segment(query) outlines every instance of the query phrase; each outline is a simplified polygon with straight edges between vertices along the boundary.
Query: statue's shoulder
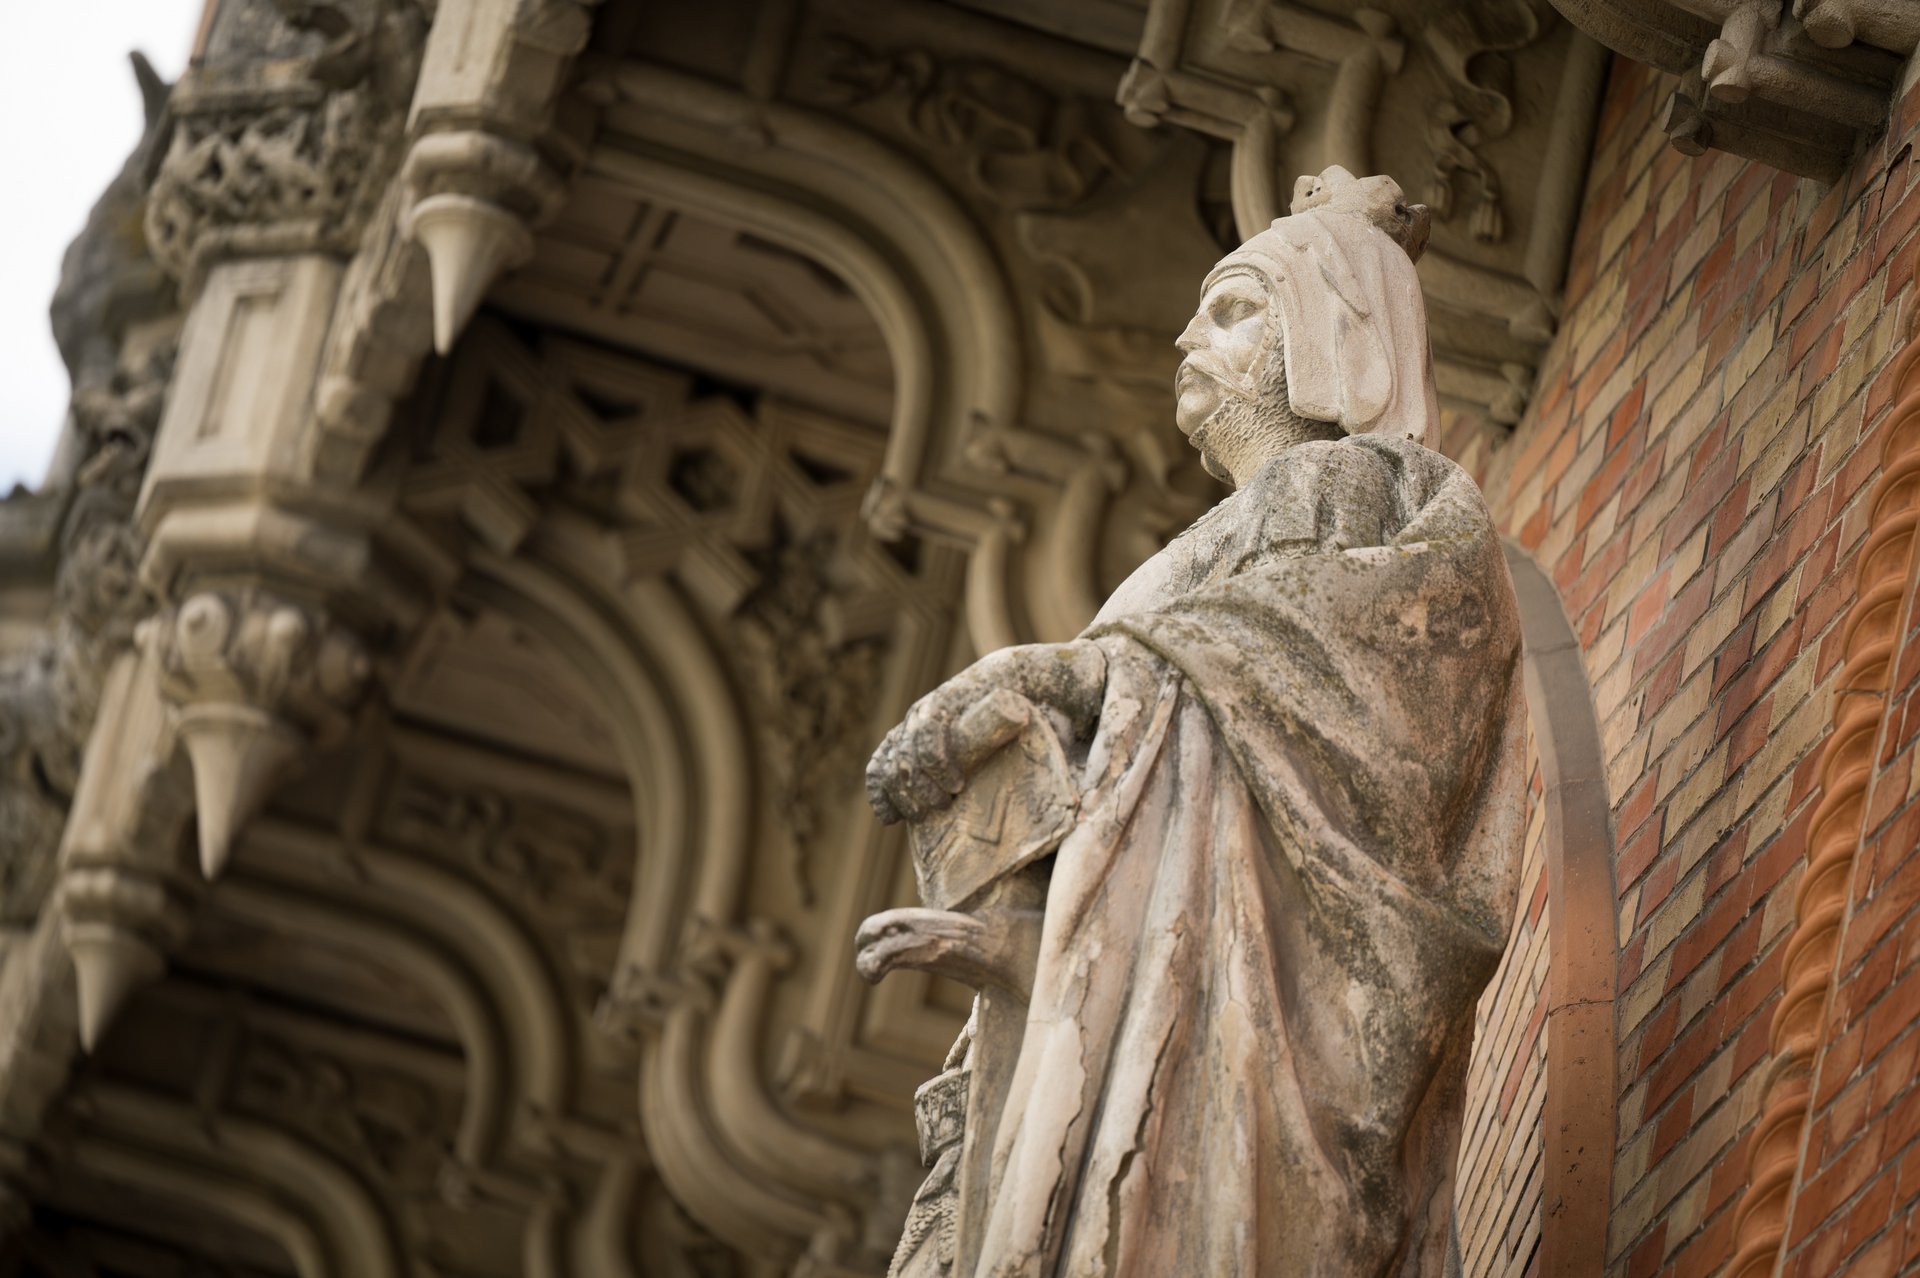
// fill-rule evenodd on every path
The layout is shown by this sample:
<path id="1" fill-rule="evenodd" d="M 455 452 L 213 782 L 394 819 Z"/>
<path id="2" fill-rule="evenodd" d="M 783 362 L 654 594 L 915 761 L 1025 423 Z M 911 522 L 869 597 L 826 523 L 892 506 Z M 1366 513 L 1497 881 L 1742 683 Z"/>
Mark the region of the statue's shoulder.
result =
<path id="1" fill-rule="evenodd" d="M 1411 440 L 1377 435 L 1360 435 L 1296 445 L 1266 465 L 1236 498 L 1238 520 L 1247 538 L 1267 546 L 1306 543 L 1320 549 L 1347 549 L 1390 542 L 1434 504 L 1478 503 L 1478 487 L 1455 462 Z"/>

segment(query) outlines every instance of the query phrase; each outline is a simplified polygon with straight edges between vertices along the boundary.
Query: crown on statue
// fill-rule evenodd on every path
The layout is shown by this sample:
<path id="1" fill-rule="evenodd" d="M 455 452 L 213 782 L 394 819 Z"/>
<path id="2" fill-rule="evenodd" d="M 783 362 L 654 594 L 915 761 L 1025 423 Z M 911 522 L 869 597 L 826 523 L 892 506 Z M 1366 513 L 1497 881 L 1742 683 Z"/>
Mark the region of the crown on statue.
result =
<path id="1" fill-rule="evenodd" d="M 1296 215 L 1317 209 L 1360 217 L 1382 230 L 1417 263 L 1426 246 L 1430 228 L 1430 212 L 1425 205 L 1408 203 L 1401 188 L 1392 178 L 1382 175 L 1359 179 L 1337 164 L 1317 175 L 1297 178 L 1289 211 Z"/>

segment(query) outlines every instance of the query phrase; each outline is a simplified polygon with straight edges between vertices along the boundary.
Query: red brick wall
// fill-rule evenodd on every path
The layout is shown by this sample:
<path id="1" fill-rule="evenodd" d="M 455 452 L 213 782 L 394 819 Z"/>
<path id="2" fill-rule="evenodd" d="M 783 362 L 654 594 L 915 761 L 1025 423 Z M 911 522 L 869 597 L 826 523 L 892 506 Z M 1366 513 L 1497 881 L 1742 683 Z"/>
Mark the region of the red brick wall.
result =
<path id="1" fill-rule="evenodd" d="M 1571 269 L 1567 311 L 1530 414 L 1507 442 L 1465 444 L 1463 460 L 1483 478 L 1496 516 L 1553 574 L 1584 648 L 1602 730 L 1615 816 L 1621 939 L 1618 1007 L 1620 1103 L 1608 1269 L 1633 1275 L 1713 1273 L 1731 1255 L 1732 1211 L 1745 1180 L 1745 1144 L 1758 1108 L 1783 939 L 1792 922 L 1819 745 L 1831 720 L 1841 621 L 1849 602 L 1889 405 L 1880 373 L 1904 337 L 1920 209 L 1909 145 L 1920 94 L 1904 103 L 1896 127 L 1831 190 L 1717 152 L 1692 160 L 1673 151 L 1654 123 L 1673 81 L 1623 62 L 1611 76 Z M 1856 961 L 1853 994 L 1883 989 L 1861 1012 L 1892 1005 L 1903 1036 L 1871 1036 L 1889 1076 L 1914 1074 L 1908 1008 L 1920 1010 L 1920 974 L 1896 974 L 1920 948 L 1920 928 L 1901 916 Z M 1913 851 L 1911 718 L 1902 701 L 1903 754 L 1891 759 L 1880 844 L 1887 859 Z M 1841 1124 L 1834 1139 L 1858 1142 L 1858 1124 Z"/>
<path id="2" fill-rule="evenodd" d="M 1537 749 L 1531 735 L 1527 744 L 1533 760 L 1520 902 L 1501 965 L 1478 1007 L 1462 1140 L 1456 1164 L 1455 1209 L 1464 1278 L 1523 1278 L 1537 1263 L 1542 1228 L 1543 1146 L 1548 953 L 1547 882 L 1544 856 L 1546 827 Z"/>

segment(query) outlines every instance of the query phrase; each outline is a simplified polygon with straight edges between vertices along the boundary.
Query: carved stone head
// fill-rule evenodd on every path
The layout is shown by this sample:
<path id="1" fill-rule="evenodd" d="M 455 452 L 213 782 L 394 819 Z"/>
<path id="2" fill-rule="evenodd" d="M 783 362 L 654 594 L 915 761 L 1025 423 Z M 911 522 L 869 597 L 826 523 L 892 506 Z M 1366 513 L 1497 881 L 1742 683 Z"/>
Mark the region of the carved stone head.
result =
<path id="1" fill-rule="evenodd" d="M 1391 177 L 1356 179 L 1338 166 L 1297 181 L 1291 216 L 1280 218 L 1220 261 L 1206 279 L 1198 311 L 1176 344 L 1186 353 L 1176 380 L 1177 420 L 1211 472 L 1228 479 L 1236 457 L 1249 451 L 1248 431 L 1265 439 L 1292 442 L 1343 432 L 1396 434 L 1430 445 L 1437 416 L 1424 304 L 1414 263 L 1425 247 L 1429 223 L 1426 207 L 1408 204 Z"/>

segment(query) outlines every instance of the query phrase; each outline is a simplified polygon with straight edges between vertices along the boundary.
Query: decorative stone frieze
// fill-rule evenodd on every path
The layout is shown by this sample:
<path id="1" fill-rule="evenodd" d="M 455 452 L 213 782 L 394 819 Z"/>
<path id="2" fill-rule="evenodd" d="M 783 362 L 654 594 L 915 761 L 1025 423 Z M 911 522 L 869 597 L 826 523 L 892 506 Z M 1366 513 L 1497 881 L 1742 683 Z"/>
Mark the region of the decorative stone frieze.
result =
<path id="1" fill-rule="evenodd" d="M 410 0 L 334 0 L 328 3 L 286 7 L 282 24 L 263 23 L 253 6 L 216 5 L 204 55 L 173 95 L 169 135 L 157 169 L 146 214 L 146 233 L 156 259 L 195 292 L 209 263 L 217 258 L 311 252 L 351 254 L 390 176 L 426 29 L 421 8 Z"/>

